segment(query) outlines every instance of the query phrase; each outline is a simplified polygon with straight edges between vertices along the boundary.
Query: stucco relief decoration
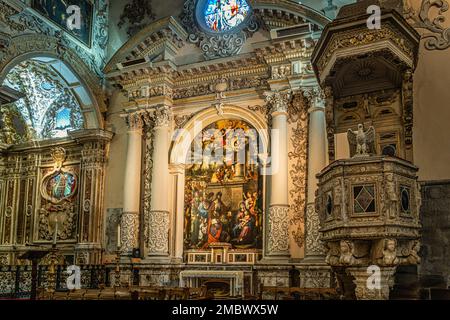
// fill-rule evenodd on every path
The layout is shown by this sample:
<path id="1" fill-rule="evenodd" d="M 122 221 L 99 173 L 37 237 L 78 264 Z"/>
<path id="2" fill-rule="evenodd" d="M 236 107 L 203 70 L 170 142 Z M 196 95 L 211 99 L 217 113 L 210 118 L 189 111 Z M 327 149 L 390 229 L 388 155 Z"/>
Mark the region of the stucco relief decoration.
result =
<path id="1" fill-rule="evenodd" d="M 284 252 L 289 250 L 289 237 L 286 237 L 286 231 L 289 227 L 289 206 L 273 206 L 269 208 L 268 227 L 268 252 Z"/>
<path id="2" fill-rule="evenodd" d="M 306 201 L 306 183 L 307 161 L 308 114 L 307 111 L 310 103 L 306 93 L 302 91 L 295 93 L 288 111 L 288 122 L 293 125 L 291 141 L 294 149 L 288 154 L 290 162 L 289 172 L 291 177 L 292 185 L 289 191 L 290 197 L 290 223 L 292 236 L 298 246 L 302 247 L 304 243 L 304 233 L 302 225 L 304 221 L 304 216 Z"/>
<path id="3" fill-rule="evenodd" d="M 264 95 L 269 108 L 271 113 L 286 113 L 288 112 L 288 108 L 292 98 L 292 90 L 283 90 L 285 91 L 280 91 L 266 92 Z"/>
<path id="4" fill-rule="evenodd" d="M 30 59 L 22 62 L 14 67 L 7 75 L 4 84 L 24 94 L 24 98 L 18 100 L 10 105 L 1 107 L 4 120 L 5 123 L 10 123 L 6 129 L 9 134 L 2 140 L 8 140 L 13 143 L 24 142 L 34 139 L 43 139 L 55 137 L 62 137 L 66 136 L 68 131 L 75 130 L 83 128 L 84 122 L 80 106 L 75 96 L 65 84 L 59 79 L 56 71 L 42 62 Z"/>
<path id="5" fill-rule="evenodd" d="M 251 8 L 246 0 L 222 0 L 218 1 L 204 0 L 187 0 L 184 5 L 183 13 L 181 19 L 189 34 L 188 41 L 197 44 L 203 52 L 204 57 L 208 60 L 223 57 L 227 57 L 239 53 L 247 38 L 252 36 L 258 29 L 259 25 L 253 13 Z"/>
<path id="6" fill-rule="evenodd" d="M 448 1 L 444 0 L 422 0 L 420 8 L 415 8 L 411 5 L 411 1 L 405 1 L 404 15 L 409 20 L 413 21 L 412 25 L 416 28 L 427 30 L 430 33 L 425 33 L 422 37 L 426 49 L 431 50 L 444 50 L 450 47 L 450 25 L 445 24 L 448 18 L 445 14 L 449 9 Z"/>
<path id="7" fill-rule="evenodd" d="M 122 28 L 126 24 L 128 25 L 127 29 L 127 33 L 130 37 L 139 32 L 142 28 L 155 19 L 155 16 L 153 12 L 152 4 L 152 0 L 134 0 L 129 3 L 125 5 L 123 12 L 120 17 L 120 20 L 117 27 Z"/>
<path id="8" fill-rule="evenodd" d="M 144 194 L 143 198 L 144 218 L 144 242 L 148 247 L 149 239 L 149 232 L 151 208 L 151 192 L 153 163 L 154 143 L 154 123 L 149 122 L 144 128 L 145 149 L 144 162 L 144 170 L 143 174 L 144 178 Z"/>
<path id="9" fill-rule="evenodd" d="M 169 225 L 169 212 L 165 211 L 156 211 L 152 210 L 148 216 L 148 225 L 152 227 L 148 231 L 148 240 L 147 244 L 149 253 L 153 254 L 157 253 L 161 254 L 165 254 L 169 252 L 169 246 L 168 248 L 169 240 L 169 231 L 166 226 Z"/>
<path id="10" fill-rule="evenodd" d="M 78 186 L 78 174 L 71 168 L 63 168 L 63 164 L 66 158 L 66 152 L 64 148 L 60 147 L 56 147 L 52 151 L 51 155 L 54 162 L 54 168 L 45 174 L 44 174 L 40 188 L 40 192 L 42 199 L 42 203 L 39 218 L 39 239 L 44 240 L 51 240 L 56 232 L 58 238 L 62 240 L 74 239 L 77 218 L 76 220 L 76 206 L 75 202 Z"/>
<path id="11" fill-rule="evenodd" d="M 42 51 L 47 48 L 59 55 L 68 55 L 67 48 L 72 49 L 76 54 L 99 78 L 103 78 L 102 70 L 106 62 L 106 48 L 108 40 L 108 14 L 109 8 L 107 0 L 97 0 L 95 6 L 95 18 L 91 29 L 92 39 L 91 43 L 85 43 L 73 36 L 68 32 L 59 27 L 54 23 L 49 23 L 46 18 L 29 10 L 18 10 L 5 2 L 0 2 L 0 20 L 5 26 L 4 31 L 8 35 L 12 37 L 22 34 L 36 34 L 42 36 L 48 36 L 50 40 L 43 46 L 39 46 L 39 39 L 30 39 L 26 46 L 26 50 L 32 50 L 34 46 L 37 51 Z M 5 57 L 10 56 L 14 57 L 19 55 L 22 48 L 12 45 L 0 50 L 0 70 L 2 66 Z M 55 47 L 54 42 L 59 44 Z M 80 66 L 74 66 L 75 69 Z"/>

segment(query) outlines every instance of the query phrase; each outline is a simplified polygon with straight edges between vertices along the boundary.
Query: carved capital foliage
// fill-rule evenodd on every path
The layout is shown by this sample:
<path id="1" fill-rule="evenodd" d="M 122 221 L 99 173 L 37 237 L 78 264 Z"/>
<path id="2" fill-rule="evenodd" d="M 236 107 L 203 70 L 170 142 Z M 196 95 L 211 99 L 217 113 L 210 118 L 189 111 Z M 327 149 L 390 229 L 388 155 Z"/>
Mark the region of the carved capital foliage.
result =
<path id="1" fill-rule="evenodd" d="M 137 113 L 132 113 L 127 115 L 126 118 L 127 125 L 130 130 L 133 131 L 137 131 L 142 130 L 142 129 L 144 125 L 144 117 L 143 113 L 139 113 L 135 112 Z"/>
<path id="2" fill-rule="evenodd" d="M 160 127 L 165 126 L 165 127 L 169 126 L 170 123 L 172 119 L 172 112 L 169 106 L 160 106 L 155 109 L 154 114 L 154 119 L 155 127 Z"/>
<path id="3" fill-rule="evenodd" d="M 173 116 L 171 108 L 167 106 L 162 105 L 125 114 L 124 117 L 130 130 L 137 130 L 141 131 L 145 128 L 150 129 L 157 127 L 165 126 L 169 126 L 172 120 Z"/>
<path id="4" fill-rule="evenodd" d="M 270 111 L 270 113 L 274 114 L 281 113 L 287 113 L 292 97 L 292 90 L 285 90 L 283 91 L 278 91 L 266 92 L 264 95 Z"/>
<path id="5" fill-rule="evenodd" d="M 268 243 L 267 250 L 268 254 L 288 254 L 289 246 L 289 206 L 280 206 L 274 205 L 269 208 L 268 223 L 268 233 L 267 231 Z"/>

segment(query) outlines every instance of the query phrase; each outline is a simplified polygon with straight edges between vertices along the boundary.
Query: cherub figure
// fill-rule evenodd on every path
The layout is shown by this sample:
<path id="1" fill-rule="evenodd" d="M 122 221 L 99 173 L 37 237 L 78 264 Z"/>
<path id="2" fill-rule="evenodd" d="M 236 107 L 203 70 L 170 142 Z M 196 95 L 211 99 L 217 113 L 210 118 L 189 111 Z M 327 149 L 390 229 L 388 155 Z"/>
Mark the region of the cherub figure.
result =
<path id="1" fill-rule="evenodd" d="M 353 245 L 351 241 L 344 240 L 340 240 L 340 252 L 339 263 L 342 265 L 350 265 L 354 264 L 355 260 L 354 256 L 353 255 Z"/>
<path id="2" fill-rule="evenodd" d="M 396 250 L 397 242 L 395 239 L 386 239 L 384 245 L 382 264 L 386 266 L 393 266 L 398 264 L 399 263 L 399 259 L 397 258 L 397 254 Z"/>

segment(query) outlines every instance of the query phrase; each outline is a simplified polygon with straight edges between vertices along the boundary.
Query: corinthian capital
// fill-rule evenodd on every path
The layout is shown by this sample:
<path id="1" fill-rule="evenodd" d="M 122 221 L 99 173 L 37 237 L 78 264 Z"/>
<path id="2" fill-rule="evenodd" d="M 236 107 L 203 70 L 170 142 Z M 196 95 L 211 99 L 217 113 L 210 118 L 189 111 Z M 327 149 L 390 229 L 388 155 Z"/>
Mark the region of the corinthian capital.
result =
<path id="1" fill-rule="evenodd" d="M 290 90 L 286 90 L 282 91 L 274 91 L 265 93 L 265 99 L 268 105 L 269 109 L 272 114 L 277 113 L 287 113 L 289 105 L 291 101 L 292 97 L 292 91 Z"/>
<path id="2" fill-rule="evenodd" d="M 133 113 L 128 114 L 125 116 L 128 127 L 131 130 L 140 130 L 143 128 L 144 122 L 140 113 L 135 112 Z"/>
<path id="3" fill-rule="evenodd" d="M 154 112 L 154 117 L 155 127 L 169 126 L 170 122 L 172 118 L 172 112 L 170 108 L 170 107 L 164 105 L 156 108 Z"/>

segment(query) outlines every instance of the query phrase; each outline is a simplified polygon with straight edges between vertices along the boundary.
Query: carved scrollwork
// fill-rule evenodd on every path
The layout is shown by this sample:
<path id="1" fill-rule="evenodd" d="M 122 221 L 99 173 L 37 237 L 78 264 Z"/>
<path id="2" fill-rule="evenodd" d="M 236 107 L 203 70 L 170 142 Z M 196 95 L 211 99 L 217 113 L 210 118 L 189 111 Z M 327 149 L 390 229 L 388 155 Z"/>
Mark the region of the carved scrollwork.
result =
<path id="1" fill-rule="evenodd" d="M 208 60 L 223 57 L 227 57 L 239 53 L 247 38 L 254 34 L 259 29 L 259 24 L 253 14 L 245 21 L 243 26 L 229 32 L 219 33 L 206 32 L 200 27 L 196 18 L 197 4 L 198 1 L 192 0 L 187 0 L 184 5 L 183 13 L 181 17 L 181 21 L 186 28 L 189 34 L 188 41 L 197 45 L 203 52 L 204 57 Z"/>
<path id="2" fill-rule="evenodd" d="M 269 208 L 268 225 L 268 247 L 267 249 L 269 253 L 286 253 L 289 249 L 289 232 L 288 234 L 289 226 L 288 220 L 289 214 L 289 206 L 272 206 Z"/>
<path id="3" fill-rule="evenodd" d="M 133 248 L 137 248 L 138 244 L 139 222 L 139 216 L 137 212 L 123 212 L 121 219 L 121 233 L 120 237 L 121 241 L 121 252 L 126 254 L 131 252 Z"/>
<path id="4" fill-rule="evenodd" d="M 49 241 L 53 238 L 55 230 L 55 226 L 51 227 L 52 221 L 56 220 L 58 224 L 58 228 L 56 231 L 58 238 L 62 240 L 69 240 L 75 238 L 75 234 L 77 222 L 76 216 L 77 216 L 76 208 L 75 204 L 68 202 L 58 205 L 48 204 L 40 209 L 39 224 L 39 237 L 41 240 L 45 240 Z"/>
<path id="5" fill-rule="evenodd" d="M 316 255 L 314 254 L 320 255 L 324 253 L 324 248 L 322 243 L 320 239 L 320 235 L 319 231 L 320 227 L 319 215 L 315 210 L 315 204 L 311 204 L 307 206 L 306 213 L 306 227 L 305 225 L 306 233 L 306 254 L 311 255 Z"/>
<path id="6" fill-rule="evenodd" d="M 291 204 L 290 209 L 291 213 L 290 217 L 291 233 L 296 244 L 301 248 L 304 243 L 304 232 L 302 226 L 304 219 L 304 215 L 306 203 L 306 183 L 307 161 L 308 116 L 308 110 L 310 102 L 303 91 L 294 94 L 292 101 L 288 109 L 288 121 L 293 124 L 291 141 L 292 141 L 293 150 L 289 152 L 288 156 L 291 163 L 289 172 L 291 177 L 292 187 L 289 192 L 291 198 L 290 202 Z"/>
<path id="7" fill-rule="evenodd" d="M 169 224 L 169 212 L 165 211 L 160 211 L 152 210 L 148 215 L 148 222 L 149 230 L 147 247 L 148 245 L 149 254 L 168 254 L 169 234 L 168 226 Z"/>
<path id="8" fill-rule="evenodd" d="M 414 27 L 427 30 L 431 32 L 423 35 L 424 43 L 425 48 L 429 50 L 444 50 L 450 47 L 450 27 L 444 27 L 443 24 L 446 20 L 446 18 L 443 14 L 449 10 L 449 3 L 445 0 L 422 0 L 420 8 L 418 12 L 409 4 L 406 4 L 404 14 L 407 19 L 412 19 Z M 438 9 L 437 15 L 434 18 L 430 16 L 435 9 Z"/>

